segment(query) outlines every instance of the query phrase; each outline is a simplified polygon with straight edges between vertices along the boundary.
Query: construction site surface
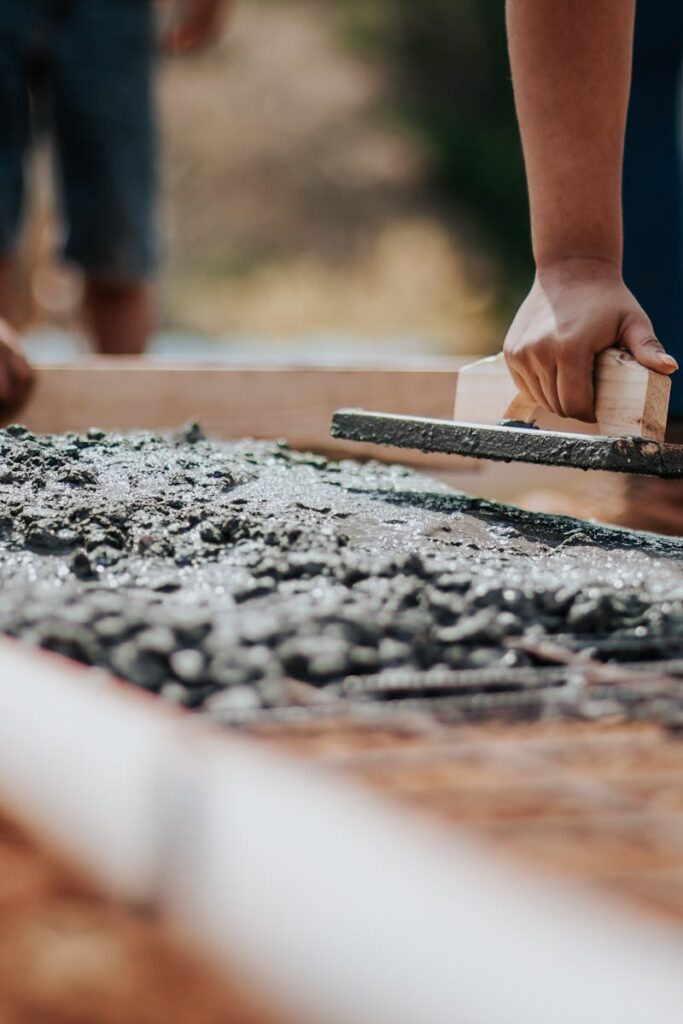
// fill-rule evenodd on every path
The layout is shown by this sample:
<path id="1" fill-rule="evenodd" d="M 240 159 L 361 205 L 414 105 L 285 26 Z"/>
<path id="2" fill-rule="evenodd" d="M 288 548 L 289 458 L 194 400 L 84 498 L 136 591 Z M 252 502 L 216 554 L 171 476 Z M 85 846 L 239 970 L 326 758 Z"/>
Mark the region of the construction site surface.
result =
<path id="1" fill-rule="evenodd" d="M 120 422 L 99 421 L 93 404 L 77 412 L 69 431 L 53 411 L 56 433 L 38 434 L 50 414 L 45 405 L 0 433 L 0 630 L 23 641 L 100 669 L 219 724 L 369 785 L 389 797 L 476 836 L 536 874 L 584 885 L 650 918 L 683 924 L 683 600 L 683 541 L 601 527 L 566 517 L 541 515 L 461 493 L 451 485 L 401 465 L 358 461 L 321 435 L 313 453 L 292 448 L 285 441 L 208 439 L 198 423 L 170 432 L 178 410 L 169 407 L 150 433 L 121 404 Z M 336 383 L 319 400 L 321 418 L 339 403 Z M 239 417 L 221 434 L 241 437 Z M 214 410 L 208 401 L 208 435 Z"/>

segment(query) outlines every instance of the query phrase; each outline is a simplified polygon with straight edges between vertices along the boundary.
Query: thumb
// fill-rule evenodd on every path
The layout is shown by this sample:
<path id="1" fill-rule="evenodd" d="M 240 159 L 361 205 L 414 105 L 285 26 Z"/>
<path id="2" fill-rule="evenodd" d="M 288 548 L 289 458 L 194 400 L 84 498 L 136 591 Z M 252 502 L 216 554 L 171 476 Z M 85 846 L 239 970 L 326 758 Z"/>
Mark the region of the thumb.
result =
<path id="1" fill-rule="evenodd" d="M 666 352 L 662 344 L 655 336 L 652 325 L 646 315 L 632 320 L 624 326 L 621 335 L 621 343 L 643 367 L 665 374 L 670 374 L 678 370 L 678 362 Z"/>

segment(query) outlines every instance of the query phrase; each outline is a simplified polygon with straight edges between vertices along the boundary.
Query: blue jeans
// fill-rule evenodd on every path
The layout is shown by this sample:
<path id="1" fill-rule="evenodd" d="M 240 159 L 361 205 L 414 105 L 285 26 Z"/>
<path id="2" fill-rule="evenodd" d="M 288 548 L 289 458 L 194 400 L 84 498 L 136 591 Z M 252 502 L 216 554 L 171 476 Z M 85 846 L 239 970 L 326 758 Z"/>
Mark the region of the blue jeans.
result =
<path id="1" fill-rule="evenodd" d="M 627 283 L 647 312 L 661 341 L 683 368 L 683 226 L 682 171 L 679 131 L 679 84 L 683 53 L 683 0 L 639 0 L 637 11 L 633 81 L 627 130 L 624 175 L 624 275 Z M 683 369 L 672 378 L 671 415 L 683 417 Z"/>
<path id="2" fill-rule="evenodd" d="M 153 74 L 155 44 L 152 0 L 0 0 L 0 253 L 14 248 L 21 221 L 26 151 L 39 128 L 47 130 L 54 143 L 60 204 L 65 227 L 64 256 L 82 267 L 90 277 L 110 281 L 133 282 L 148 275 L 155 265 L 154 205 L 156 186 L 156 155 Z"/>

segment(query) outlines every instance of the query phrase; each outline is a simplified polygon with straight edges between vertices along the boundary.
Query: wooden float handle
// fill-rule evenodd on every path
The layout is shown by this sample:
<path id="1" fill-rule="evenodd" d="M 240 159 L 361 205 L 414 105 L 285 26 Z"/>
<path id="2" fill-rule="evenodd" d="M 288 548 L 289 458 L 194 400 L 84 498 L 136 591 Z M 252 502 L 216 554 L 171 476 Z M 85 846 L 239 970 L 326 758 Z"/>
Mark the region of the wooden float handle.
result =
<path id="1" fill-rule="evenodd" d="M 607 349 L 596 358 L 594 375 L 595 385 L 597 426 L 584 424 L 548 413 L 520 394 L 509 372 L 502 353 L 461 368 L 458 375 L 454 419 L 472 423 L 495 424 L 504 419 L 515 419 L 530 423 L 537 414 L 541 428 L 562 431 L 586 431 L 613 436 L 638 436 L 659 441 L 665 437 L 671 383 L 669 377 L 644 368 L 626 351 L 612 347 Z"/>

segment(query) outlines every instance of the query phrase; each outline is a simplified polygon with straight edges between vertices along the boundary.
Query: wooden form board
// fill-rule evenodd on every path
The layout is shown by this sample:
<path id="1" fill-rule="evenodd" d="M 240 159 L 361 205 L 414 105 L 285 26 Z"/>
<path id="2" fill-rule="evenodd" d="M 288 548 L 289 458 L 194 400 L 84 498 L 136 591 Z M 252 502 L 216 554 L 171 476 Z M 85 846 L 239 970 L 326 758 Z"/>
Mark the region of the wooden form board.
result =
<path id="1" fill-rule="evenodd" d="M 138 360 L 100 358 L 81 363 L 39 368 L 36 390 L 18 419 L 36 433 L 82 431 L 92 426 L 125 430 L 159 430 L 176 428 L 189 420 L 198 420 L 208 435 L 225 438 L 286 438 L 293 447 L 317 451 L 336 457 L 368 457 L 405 462 L 428 469 L 474 469 L 475 460 L 411 453 L 409 460 L 398 449 L 336 441 L 329 436 L 332 413 L 341 406 L 358 406 L 382 411 L 441 418 L 451 417 L 458 361 L 438 369 L 402 368 L 353 368 L 239 367 L 215 365 L 167 365 Z"/>
<path id="2" fill-rule="evenodd" d="M 662 442 L 664 436 L 671 383 L 669 378 L 644 368 L 625 352 L 612 348 L 601 354 L 595 363 L 597 426 L 540 412 L 535 420 L 542 429 L 614 436 L 641 436 Z M 507 408 L 517 394 L 517 388 L 507 368 L 504 358 L 502 354 L 463 367 L 458 374 L 454 418 L 458 421 L 496 425 L 504 416 Z"/>

